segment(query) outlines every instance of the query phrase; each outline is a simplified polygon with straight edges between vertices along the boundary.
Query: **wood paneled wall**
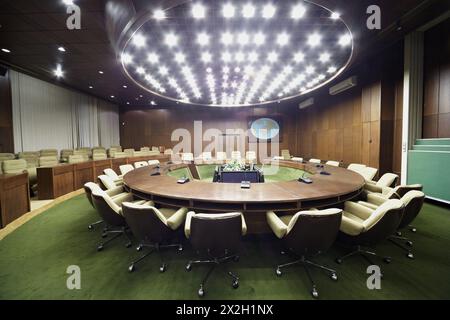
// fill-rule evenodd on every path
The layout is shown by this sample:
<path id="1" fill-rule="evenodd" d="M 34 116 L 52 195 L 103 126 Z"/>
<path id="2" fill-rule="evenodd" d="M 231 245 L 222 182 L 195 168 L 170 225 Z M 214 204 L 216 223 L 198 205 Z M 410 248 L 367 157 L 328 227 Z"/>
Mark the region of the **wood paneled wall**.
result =
<path id="1" fill-rule="evenodd" d="M 177 129 L 183 128 L 188 130 L 191 134 L 192 150 L 194 147 L 194 121 L 202 121 L 202 134 L 209 129 L 218 129 L 225 133 L 227 129 L 238 129 L 247 130 L 249 117 L 254 116 L 277 115 L 282 116 L 282 140 L 280 144 L 280 149 L 290 149 L 292 153 L 296 151 L 297 139 L 295 117 L 296 111 L 292 106 L 280 105 L 257 108 L 210 108 L 179 105 L 179 108 L 163 108 L 161 105 L 156 108 L 137 108 L 121 107 L 120 120 L 121 146 L 138 149 L 143 146 L 159 146 L 172 147 L 179 142 L 171 141 L 172 132 Z M 203 148 L 211 142 L 203 141 Z M 249 148 L 246 143 L 246 150 Z"/>
<path id="2" fill-rule="evenodd" d="M 450 19 L 448 19 L 425 32 L 425 50 L 424 73 L 424 97 L 423 120 L 423 138 L 450 138 L 450 32 Z"/>
<path id="3" fill-rule="evenodd" d="M 9 75 L 8 71 L 5 76 L 0 76 L 0 154 L 5 152 L 10 153 L 14 152 L 13 128 L 12 117 L 12 104 L 10 82 Z"/>

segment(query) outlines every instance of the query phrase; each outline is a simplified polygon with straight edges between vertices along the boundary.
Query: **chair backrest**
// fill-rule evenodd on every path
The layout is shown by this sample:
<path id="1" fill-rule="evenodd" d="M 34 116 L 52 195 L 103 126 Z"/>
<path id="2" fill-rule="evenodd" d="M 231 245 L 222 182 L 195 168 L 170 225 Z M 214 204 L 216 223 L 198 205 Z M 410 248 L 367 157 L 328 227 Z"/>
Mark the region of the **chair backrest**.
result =
<path id="1" fill-rule="evenodd" d="M 125 158 L 129 156 L 124 152 L 114 152 L 112 156 L 115 158 Z"/>
<path id="2" fill-rule="evenodd" d="M 131 148 L 127 148 L 129 149 L 124 149 L 124 153 L 128 156 L 126 157 L 133 157 L 135 152 L 135 150 Z"/>
<path id="3" fill-rule="evenodd" d="M 106 175 L 99 175 L 98 178 L 103 186 L 108 190 L 116 188 L 117 186 L 113 179 L 110 177 Z"/>
<path id="4" fill-rule="evenodd" d="M 57 158 L 58 154 L 58 151 L 55 149 L 44 149 L 40 150 L 40 154 L 41 158 L 43 156 L 56 156 Z"/>
<path id="5" fill-rule="evenodd" d="M 9 160 L 13 160 L 15 159 L 15 155 L 12 153 L 0 153 L 0 161 Z"/>
<path id="6" fill-rule="evenodd" d="M 56 156 L 43 156 L 39 158 L 39 166 L 42 167 L 50 167 L 58 165 L 58 160 Z"/>
<path id="7" fill-rule="evenodd" d="M 173 150 L 169 148 L 170 149 L 165 149 L 164 154 L 165 155 L 172 155 L 173 154 Z"/>
<path id="8" fill-rule="evenodd" d="M 326 165 L 335 166 L 335 167 L 339 167 L 340 163 L 341 162 L 335 161 L 330 160 L 326 162 Z"/>
<path id="9" fill-rule="evenodd" d="M 397 199 L 390 199 L 382 204 L 375 210 L 373 212 L 368 219 L 364 220 L 363 224 L 364 228 L 363 232 L 358 237 L 363 244 L 370 245 L 377 244 L 391 235 L 396 231 L 400 224 L 404 211 L 404 207 L 403 202 Z"/>
<path id="10" fill-rule="evenodd" d="M 242 214 L 238 212 L 233 213 L 217 214 L 196 214 L 192 216 L 190 224 L 190 241 L 195 250 L 209 251 L 213 256 L 221 256 L 226 251 L 233 253 L 237 251 L 242 237 Z"/>
<path id="11" fill-rule="evenodd" d="M 106 160 L 107 158 L 107 157 L 106 153 L 95 153 L 94 151 L 93 156 L 93 160 Z"/>
<path id="12" fill-rule="evenodd" d="M 348 165 L 347 169 L 348 169 L 355 172 L 360 173 L 365 167 L 366 169 L 366 165 L 362 164 L 360 164 L 352 163 Z"/>
<path id="13" fill-rule="evenodd" d="M 111 179 L 116 180 L 120 179 L 116 172 L 113 169 L 109 168 L 108 168 L 103 170 L 104 174 L 110 177 Z"/>
<path id="14" fill-rule="evenodd" d="M 90 147 L 81 147 L 76 150 L 77 151 L 81 151 L 89 156 L 92 156 L 93 151 L 92 150 Z"/>
<path id="15" fill-rule="evenodd" d="M 283 238 L 287 246 L 296 253 L 302 255 L 313 255 L 319 252 L 326 251 L 333 244 L 337 237 L 342 219 L 342 209 L 326 209 L 324 210 L 300 211 L 294 215 L 289 224 L 286 236 Z"/>
<path id="16" fill-rule="evenodd" d="M 163 222 L 164 216 L 161 217 L 162 214 L 157 212 L 154 207 L 143 205 L 134 204 L 130 202 L 124 202 L 122 205 L 122 213 L 134 236 L 142 243 L 160 243 L 170 239 L 173 235 L 173 231 Z"/>
<path id="17" fill-rule="evenodd" d="M 86 153 L 85 155 L 81 154 L 75 155 L 69 155 L 68 162 L 70 164 L 80 163 L 83 162 L 87 161 L 86 157 Z"/>
<path id="18" fill-rule="evenodd" d="M 4 160 L 2 164 L 2 169 L 3 173 L 8 174 L 12 174 L 21 173 L 27 169 L 27 164 L 26 160 L 22 159 L 17 159 L 13 160 Z"/>
<path id="19" fill-rule="evenodd" d="M 38 166 L 39 164 L 39 157 L 36 153 L 28 152 L 22 152 L 24 153 L 19 153 L 19 159 L 23 159 L 27 161 L 27 168 L 33 168 Z"/>
<path id="20" fill-rule="evenodd" d="M 314 163 L 319 164 L 322 162 L 320 161 L 322 160 L 313 158 L 309 160 L 310 163 Z"/>
<path id="21" fill-rule="evenodd" d="M 241 152 L 239 151 L 232 151 L 231 155 L 231 159 L 234 160 L 241 160 Z"/>
<path id="22" fill-rule="evenodd" d="M 152 166 L 155 165 L 159 165 L 160 163 L 160 161 L 158 160 L 148 160 L 148 165 Z"/>
<path id="23" fill-rule="evenodd" d="M 19 152 L 18 157 L 19 159 L 22 158 L 37 157 L 38 158 L 40 154 L 38 153 L 40 152 L 23 151 L 25 152 Z"/>
<path id="24" fill-rule="evenodd" d="M 378 169 L 370 167 L 365 167 L 359 172 L 358 173 L 363 176 L 365 180 L 370 181 L 372 181 L 376 175 L 378 171 Z"/>
<path id="25" fill-rule="evenodd" d="M 143 146 L 145 147 L 141 147 L 140 150 L 141 151 L 150 151 L 150 147 Z"/>
<path id="26" fill-rule="evenodd" d="M 94 153 L 98 152 L 96 153 L 106 153 L 106 148 L 99 146 L 95 146 L 97 147 L 92 148 L 92 152 Z"/>
<path id="27" fill-rule="evenodd" d="M 282 149 L 281 152 L 281 156 L 282 156 L 284 160 L 290 160 L 291 158 L 290 151 L 287 149 Z"/>
<path id="28" fill-rule="evenodd" d="M 96 183 L 92 182 L 88 182 L 84 184 L 84 188 L 85 194 L 91 206 L 95 208 L 94 205 L 92 198 L 92 192 L 95 190 L 100 190 L 101 192 L 101 189 Z"/>
<path id="29" fill-rule="evenodd" d="M 398 179 L 399 178 L 397 174 L 391 173 L 385 173 L 376 183 L 377 186 L 384 187 L 390 187 L 394 185 Z"/>
<path id="30" fill-rule="evenodd" d="M 419 184 L 414 184 L 410 185 L 401 185 L 397 186 L 394 188 L 383 188 L 383 190 L 390 190 L 387 193 L 386 197 L 390 199 L 398 199 L 402 197 L 407 193 L 412 190 L 421 191 L 423 190 L 423 185 Z"/>
<path id="31" fill-rule="evenodd" d="M 121 173 L 121 175 L 124 175 L 129 172 L 135 169 L 134 168 L 131 164 L 124 164 L 126 165 L 121 165 L 120 164 L 119 169 Z"/>
<path id="32" fill-rule="evenodd" d="M 67 162 L 68 160 L 69 155 L 73 155 L 74 154 L 74 150 L 72 149 L 62 149 L 60 152 L 60 157 L 62 161 Z"/>
<path id="33" fill-rule="evenodd" d="M 403 228 L 409 225 L 416 217 L 419 213 L 422 208 L 425 198 L 425 194 L 421 191 L 413 190 L 408 192 L 400 199 L 405 207 L 404 212 L 399 227 L 399 229 Z"/>
<path id="34" fill-rule="evenodd" d="M 118 145 L 117 146 L 113 145 L 111 145 L 110 148 L 112 148 L 119 152 L 122 152 L 122 147 Z"/>
<path id="35" fill-rule="evenodd" d="M 78 156 L 74 158 L 76 159 L 80 159 L 79 158 L 80 155 L 84 160 L 82 161 L 88 161 L 89 159 L 89 154 L 87 150 L 83 149 L 76 149 L 78 150 L 74 150 L 73 155 L 69 155 L 68 158 L 69 162 L 71 156 Z M 75 161 L 79 161 L 80 160 L 75 160 Z"/>
<path id="36" fill-rule="evenodd" d="M 182 153 L 181 158 L 182 161 L 193 161 L 194 159 L 193 153 Z"/>
<path id="37" fill-rule="evenodd" d="M 256 152 L 254 151 L 247 151 L 246 154 L 246 160 L 248 161 L 252 161 L 256 160 Z"/>
<path id="38" fill-rule="evenodd" d="M 159 153 L 159 147 L 155 146 L 152 146 L 151 149 L 153 151 L 158 151 Z"/>
<path id="39" fill-rule="evenodd" d="M 100 189 L 92 190 L 91 197 L 95 208 L 101 217 L 108 225 L 115 226 L 125 226 L 125 220 L 120 213 L 120 206 L 115 203 L 107 193 Z"/>
<path id="40" fill-rule="evenodd" d="M 224 161 L 227 160 L 227 156 L 226 152 L 221 151 L 217 151 L 216 154 L 216 160 L 220 161 Z"/>
<path id="41" fill-rule="evenodd" d="M 139 168 L 150 165 L 147 163 L 149 162 L 143 161 L 138 161 L 140 162 L 135 162 L 134 165 L 135 168 Z"/>

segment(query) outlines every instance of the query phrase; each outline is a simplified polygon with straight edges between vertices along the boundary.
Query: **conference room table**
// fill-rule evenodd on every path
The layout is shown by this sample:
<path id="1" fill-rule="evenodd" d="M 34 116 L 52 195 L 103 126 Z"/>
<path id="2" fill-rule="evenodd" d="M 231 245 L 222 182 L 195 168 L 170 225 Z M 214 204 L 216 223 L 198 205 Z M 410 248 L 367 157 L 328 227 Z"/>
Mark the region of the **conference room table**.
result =
<path id="1" fill-rule="evenodd" d="M 63 163 L 54 166 L 37 168 L 38 198 L 41 200 L 54 199 L 61 196 L 82 188 L 86 182 L 90 182 L 97 181 L 97 177 L 102 174 L 104 169 L 111 168 L 116 172 L 120 172 L 119 167 L 125 164 L 133 164 L 140 161 L 157 160 L 166 163 L 169 159 L 169 155 L 160 155 L 146 156 L 119 158 L 110 158 L 102 160 L 92 160 L 73 164 Z"/>
<path id="2" fill-rule="evenodd" d="M 270 210 L 282 213 L 290 213 L 313 208 L 323 208 L 338 205 L 357 196 L 362 192 L 365 182 L 362 176 L 348 169 L 324 165 L 321 169 L 312 164 L 297 163 L 293 161 L 277 161 L 270 164 L 305 170 L 313 181 L 310 185 L 295 180 L 274 182 L 252 183 L 250 189 L 242 189 L 240 183 L 217 183 L 193 180 L 184 184 L 177 183 L 177 178 L 167 175 L 171 171 L 185 167 L 189 168 L 189 164 L 170 164 L 162 165 L 158 168 L 151 166 L 136 169 L 124 175 L 124 184 L 129 191 L 139 198 L 153 201 L 159 205 L 175 207 L 186 207 L 197 212 L 229 212 L 238 211 L 244 213 L 250 233 L 268 232 L 265 213 Z M 329 175 L 320 174 L 321 171 L 326 171 Z"/>

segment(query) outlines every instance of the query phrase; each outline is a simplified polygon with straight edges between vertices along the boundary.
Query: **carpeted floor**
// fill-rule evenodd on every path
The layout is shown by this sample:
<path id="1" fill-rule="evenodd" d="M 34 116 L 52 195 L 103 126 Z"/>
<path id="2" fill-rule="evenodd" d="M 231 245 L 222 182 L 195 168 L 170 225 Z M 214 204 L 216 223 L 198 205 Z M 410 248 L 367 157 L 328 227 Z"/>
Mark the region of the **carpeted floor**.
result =
<path id="1" fill-rule="evenodd" d="M 159 258 L 155 255 L 150 257 L 131 275 L 127 270 L 130 261 L 140 255 L 133 247 L 128 249 L 124 247 L 125 240 L 120 238 L 106 247 L 103 252 L 96 252 L 96 246 L 100 239 L 100 230 L 89 231 L 86 226 L 99 218 L 83 194 L 52 208 L 28 222 L 0 242 L 0 299 L 197 299 L 198 285 L 207 267 L 195 267 L 189 274 L 184 268 L 186 261 L 194 255 L 186 242 L 183 253 L 172 251 L 165 254 L 170 268 L 164 273 L 159 273 Z M 345 249 L 336 245 L 325 255 L 315 259 L 338 270 L 339 280 L 335 283 L 325 274 L 317 270 L 311 270 L 317 284 L 321 299 L 450 299 L 450 211 L 434 205 L 426 204 L 414 224 L 418 230 L 417 234 L 408 233 L 414 244 L 415 261 L 407 259 L 402 252 L 387 242 L 379 245 L 378 251 L 393 258 L 392 263 L 387 265 L 380 261 L 384 275 L 380 290 L 369 290 L 366 286 L 366 263 L 361 257 L 355 257 L 338 266 L 334 261 L 335 256 L 345 253 Z M 240 261 L 230 263 L 229 267 L 240 276 L 240 288 L 232 289 L 230 280 L 224 273 L 214 272 L 208 283 L 206 299 L 311 299 L 309 282 L 303 268 L 293 266 L 280 277 L 275 276 L 274 265 L 287 261 L 288 257 L 279 255 L 279 242 L 272 236 L 249 237 L 244 241 Z M 78 265 L 81 269 L 81 290 L 67 290 L 66 285 L 66 270 L 69 265 Z"/>

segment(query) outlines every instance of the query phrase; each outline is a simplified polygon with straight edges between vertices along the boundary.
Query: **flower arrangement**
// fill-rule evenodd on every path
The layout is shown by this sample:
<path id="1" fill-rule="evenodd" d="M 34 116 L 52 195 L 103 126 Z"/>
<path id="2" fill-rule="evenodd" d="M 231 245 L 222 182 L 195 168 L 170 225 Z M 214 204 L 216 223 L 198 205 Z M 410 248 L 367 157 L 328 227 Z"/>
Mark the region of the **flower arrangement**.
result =
<path id="1" fill-rule="evenodd" d="M 245 164 L 243 164 L 237 160 L 234 160 L 224 165 L 222 169 L 224 171 L 244 171 L 245 169 Z"/>

